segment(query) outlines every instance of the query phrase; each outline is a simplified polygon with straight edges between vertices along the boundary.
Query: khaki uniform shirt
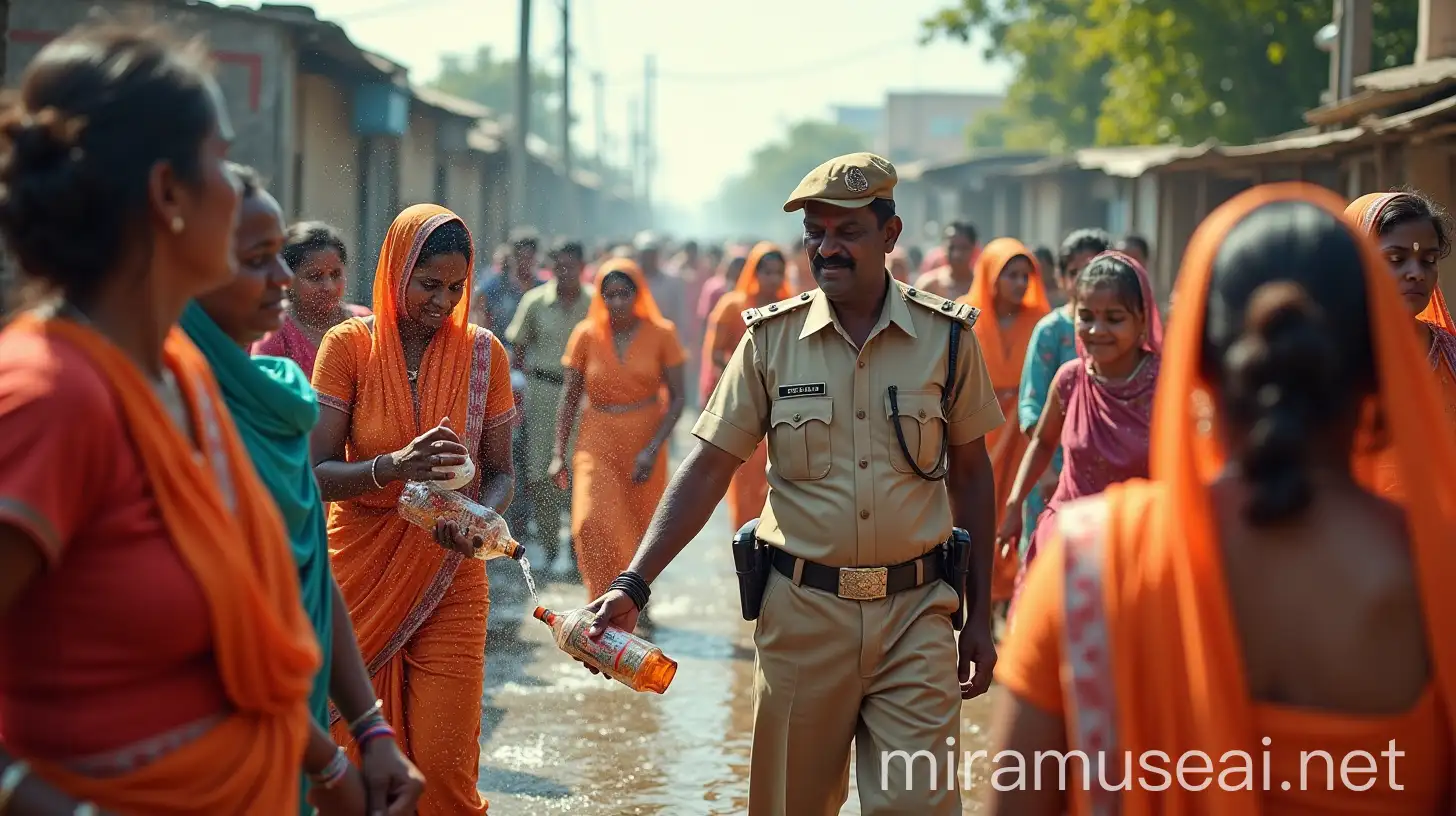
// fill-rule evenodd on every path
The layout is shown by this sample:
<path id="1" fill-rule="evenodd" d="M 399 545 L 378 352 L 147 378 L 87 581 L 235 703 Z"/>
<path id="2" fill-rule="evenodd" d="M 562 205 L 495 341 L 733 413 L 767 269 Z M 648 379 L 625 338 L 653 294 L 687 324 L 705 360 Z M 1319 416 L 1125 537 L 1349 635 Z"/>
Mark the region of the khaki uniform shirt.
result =
<path id="1" fill-rule="evenodd" d="M 890 416 L 888 387 L 898 386 L 899 423 L 918 467 L 928 473 L 935 468 L 945 433 L 953 447 L 975 441 L 1004 421 L 972 327 L 978 311 L 892 281 L 881 315 L 861 350 L 855 348 L 820 289 L 744 314 L 748 327 L 693 431 L 701 439 L 746 461 L 762 438 L 768 437 L 770 491 L 758 532 L 760 539 L 806 560 L 837 567 L 889 566 L 917 558 L 948 538 L 953 524 L 946 482 L 922 480 L 902 454 Z M 941 403 L 952 320 L 962 323 L 957 363 L 958 391 L 944 416 Z"/>
<path id="2" fill-rule="evenodd" d="M 527 373 L 527 384 L 523 402 L 525 446 L 524 477 L 528 483 L 546 480 L 555 445 L 555 427 L 564 374 L 561 360 L 572 331 L 586 317 L 593 289 L 584 285 L 580 294 L 570 306 L 558 296 L 556 281 L 552 281 L 525 292 L 504 338 L 509 344 L 524 346 L 515 351 L 523 356 L 521 368 Z M 535 372 L 544 372 L 548 377 L 538 376 Z"/>

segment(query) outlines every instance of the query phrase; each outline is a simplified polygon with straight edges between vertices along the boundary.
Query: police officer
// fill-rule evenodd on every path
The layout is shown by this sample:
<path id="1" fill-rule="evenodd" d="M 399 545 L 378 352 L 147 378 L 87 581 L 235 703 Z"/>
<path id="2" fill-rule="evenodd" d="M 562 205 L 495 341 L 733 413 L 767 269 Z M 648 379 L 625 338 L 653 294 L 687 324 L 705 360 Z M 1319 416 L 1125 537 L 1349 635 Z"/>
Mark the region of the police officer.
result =
<path id="1" fill-rule="evenodd" d="M 892 198 L 897 175 L 890 161 L 861 152 L 830 160 L 805 177 L 783 208 L 802 212 L 806 250 L 819 289 L 743 314 L 748 328 L 694 429 L 698 442 L 679 468 L 628 571 L 591 605 L 604 622 L 632 630 L 654 580 L 709 519 L 735 471 L 768 436 L 770 492 L 757 529 L 771 563 L 754 634 L 757 654 L 749 810 L 754 816 L 813 816 L 838 813 L 847 796 L 850 745 L 857 745 L 860 802 L 865 813 L 960 814 L 959 792 L 947 786 L 946 756 L 958 753 L 960 701 L 988 690 L 995 660 L 988 603 L 995 514 L 992 472 L 982 436 L 1004 421 L 972 331 L 976 310 L 898 283 L 885 268 L 903 228 Z M 951 621 L 959 602 L 939 555 L 954 522 L 972 537 L 967 622 L 957 638 Z M 932 780 L 929 764 L 886 758 L 892 752 L 928 751 L 938 759 L 938 779 Z M 953 370 L 948 370 L 953 333 L 960 343 Z"/>

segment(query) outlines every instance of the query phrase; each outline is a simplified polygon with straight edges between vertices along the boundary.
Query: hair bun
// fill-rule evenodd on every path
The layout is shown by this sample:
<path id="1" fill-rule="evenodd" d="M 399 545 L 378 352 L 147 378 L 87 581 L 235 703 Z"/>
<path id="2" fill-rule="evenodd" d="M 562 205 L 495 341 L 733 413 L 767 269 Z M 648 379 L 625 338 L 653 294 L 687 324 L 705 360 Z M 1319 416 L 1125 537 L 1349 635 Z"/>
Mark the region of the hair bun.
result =
<path id="1" fill-rule="evenodd" d="M 1230 349 L 1227 364 L 1230 408 L 1236 419 L 1250 429 L 1242 461 L 1244 475 L 1253 490 L 1245 513 L 1253 524 L 1269 524 L 1288 519 L 1305 509 L 1313 498 L 1306 469 L 1310 443 L 1310 429 L 1319 425 L 1315 418 L 1338 396 L 1340 363 L 1338 345 L 1321 309 L 1301 285 L 1287 281 L 1264 283 L 1252 293 L 1245 314 L 1243 333 Z"/>
<path id="2" fill-rule="evenodd" d="M 51 166 L 60 161 L 79 161 L 82 157 L 80 139 L 86 123 L 82 117 L 69 117 L 52 106 L 36 112 L 20 110 L 11 115 L 0 127 L 12 153 L 11 160 L 30 168 Z"/>

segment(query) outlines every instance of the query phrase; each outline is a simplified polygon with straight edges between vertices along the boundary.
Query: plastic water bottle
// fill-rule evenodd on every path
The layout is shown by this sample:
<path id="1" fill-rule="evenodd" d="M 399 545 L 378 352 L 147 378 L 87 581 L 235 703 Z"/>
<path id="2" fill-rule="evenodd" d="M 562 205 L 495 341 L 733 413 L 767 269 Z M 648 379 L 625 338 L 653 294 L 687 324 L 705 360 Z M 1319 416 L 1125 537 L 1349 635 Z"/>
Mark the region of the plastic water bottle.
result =
<path id="1" fill-rule="evenodd" d="M 514 539 L 506 521 L 492 509 L 472 501 L 460 493 L 422 482 L 407 482 L 398 503 L 398 512 L 401 517 L 418 527 L 432 532 L 439 520 L 453 521 L 466 538 L 480 537 L 485 544 L 475 552 L 475 558 L 485 560 L 506 557 L 519 561 L 526 555 L 525 547 Z"/>

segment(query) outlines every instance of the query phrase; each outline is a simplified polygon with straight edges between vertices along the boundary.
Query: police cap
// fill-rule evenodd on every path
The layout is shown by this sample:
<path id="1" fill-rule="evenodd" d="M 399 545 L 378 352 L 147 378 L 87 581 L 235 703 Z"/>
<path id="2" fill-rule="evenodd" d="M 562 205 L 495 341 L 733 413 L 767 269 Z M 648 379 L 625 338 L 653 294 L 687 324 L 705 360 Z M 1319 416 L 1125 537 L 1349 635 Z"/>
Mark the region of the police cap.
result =
<path id="1" fill-rule="evenodd" d="M 893 190 L 897 182 L 896 170 L 890 161 L 873 153 L 861 152 L 838 157 L 822 164 L 804 177 L 784 206 L 785 213 L 801 210 L 808 201 L 815 201 L 843 208 L 857 208 L 866 206 L 876 199 L 893 199 Z"/>

